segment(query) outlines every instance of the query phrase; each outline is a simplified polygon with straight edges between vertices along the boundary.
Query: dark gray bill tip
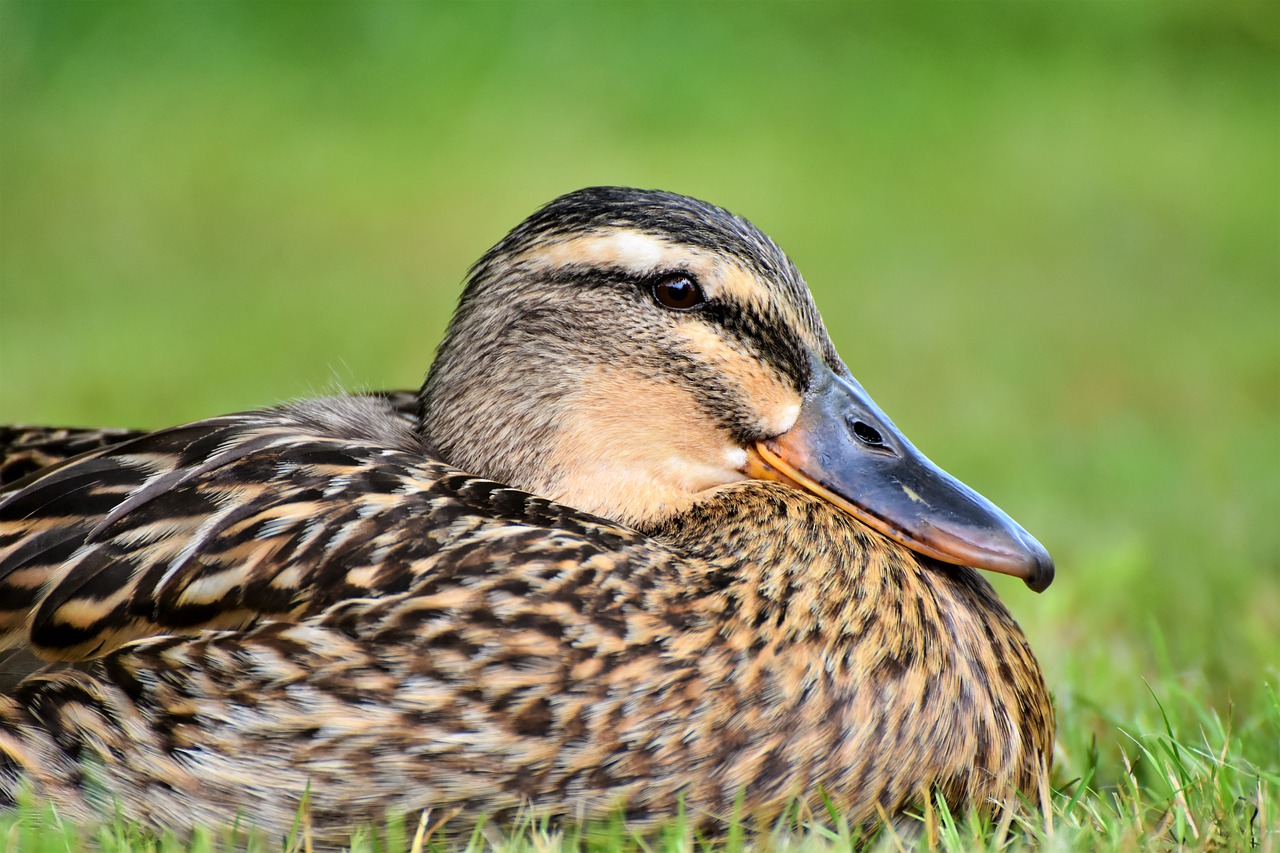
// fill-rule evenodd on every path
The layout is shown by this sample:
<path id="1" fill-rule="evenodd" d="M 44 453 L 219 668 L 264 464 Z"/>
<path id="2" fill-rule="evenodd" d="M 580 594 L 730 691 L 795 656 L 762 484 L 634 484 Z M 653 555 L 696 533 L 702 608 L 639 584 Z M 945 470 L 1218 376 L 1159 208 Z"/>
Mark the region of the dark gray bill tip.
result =
<path id="1" fill-rule="evenodd" d="M 1055 575 L 1055 565 L 1047 550 L 1035 539 L 1023 531 L 1023 542 L 1027 549 L 1027 570 L 1024 580 L 1029 588 L 1038 593 L 1047 589 L 1053 582 Z"/>

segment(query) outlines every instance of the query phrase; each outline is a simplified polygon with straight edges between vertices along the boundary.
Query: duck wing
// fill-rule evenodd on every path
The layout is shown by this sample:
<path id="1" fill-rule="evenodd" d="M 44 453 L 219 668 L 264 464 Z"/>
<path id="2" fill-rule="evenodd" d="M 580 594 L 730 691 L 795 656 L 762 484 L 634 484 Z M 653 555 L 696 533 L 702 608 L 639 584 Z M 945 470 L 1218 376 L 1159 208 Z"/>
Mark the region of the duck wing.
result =
<path id="1" fill-rule="evenodd" d="M 71 428 L 21 425 L 0 425 L 0 490 L 38 471 L 76 456 L 145 435 L 145 431 L 107 428 Z"/>
<path id="2" fill-rule="evenodd" d="M 26 649 L 45 660 L 74 661 L 100 656 L 131 640 L 159 634 L 189 634 L 211 629 L 244 629 L 265 620 L 297 620 L 320 612 L 336 602 L 403 592 L 442 558 L 441 552 L 464 550 L 487 538 L 486 562 L 551 541 L 556 530 L 570 531 L 611 547 L 621 540 L 647 541 L 628 529 L 461 471 L 442 461 L 411 427 L 400 395 L 365 395 L 328 398 L 207 420 L 137 436 L 62 463 L 28 478 L 0 501 L 0 648 Z"/>
<path id="3" fill-rule="evenodd" d="M 142 430 L 100 427 L 60 427 L 37 425 L 0 425 L 0 493 L 13 489 L 16 482 L 52 466 L 89 452 L 141 437 L 149 431 Z M 415 391 L 400 390 L 364 393 L 354 396 L 370 396 L 384 399 L 396 409 L 397 413 L 411 424 L 416 423 L 418 396 Z"/>

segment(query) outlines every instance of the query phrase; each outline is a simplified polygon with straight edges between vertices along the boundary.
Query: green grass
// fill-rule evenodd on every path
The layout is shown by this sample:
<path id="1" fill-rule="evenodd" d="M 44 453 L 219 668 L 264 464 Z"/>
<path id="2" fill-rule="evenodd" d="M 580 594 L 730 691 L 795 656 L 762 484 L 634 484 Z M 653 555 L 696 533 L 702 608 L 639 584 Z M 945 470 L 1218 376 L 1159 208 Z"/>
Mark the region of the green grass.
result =
<path id="1" fill-rule="evenodd" d="M 1048 546 L 1060 565 L 1057 583 L 1041 597 L 1007 582 L 999 590 L 1029 635 L 1057 700 L 1060 734 L 1050 823 L 1013 821 L 1012 848 L 1099 849 L 1276 847 L 1280 812 L 1280 523 L 1280 8 L 1269 2 L 629 5 L 191 4 L 0 2 L 0 421 L 158 426 L 341 387 L 413 387 L 426 369 L 468 264 L 535 206 L 566 190 L 599 182 L 658 186 L 701 196 L 750 217 L 789 250 L 810 282 L 834 338 L 851 369 L 920 448 L 1009 511 Z M 0 825 L 24 849 L 136 849 L 144 843 L 126 828 L 64 829 L 34 807 Z M 946 849 L 998 848 L 995 830 L 960 822 L 935 834 Z M 541 850 L 577 844 L 529 832 L 509 844 Z M 815 829 L 803 844 L 842 846 Z"/>

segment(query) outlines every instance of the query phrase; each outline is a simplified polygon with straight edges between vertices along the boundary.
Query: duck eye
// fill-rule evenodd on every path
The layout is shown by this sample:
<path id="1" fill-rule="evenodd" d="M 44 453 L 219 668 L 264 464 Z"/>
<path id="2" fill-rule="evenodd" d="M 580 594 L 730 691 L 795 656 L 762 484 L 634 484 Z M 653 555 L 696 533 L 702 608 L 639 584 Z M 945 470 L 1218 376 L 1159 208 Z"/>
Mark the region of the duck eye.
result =
<path id="1" fill-rule="evenodd" d="M 705 302 L 705 297 L 699 285 L 689 276 L 682 274 L 665 276 L 653 285 L 653 297 L 658 304 L 669 309 L 684 311 L 697 307 Z"/>

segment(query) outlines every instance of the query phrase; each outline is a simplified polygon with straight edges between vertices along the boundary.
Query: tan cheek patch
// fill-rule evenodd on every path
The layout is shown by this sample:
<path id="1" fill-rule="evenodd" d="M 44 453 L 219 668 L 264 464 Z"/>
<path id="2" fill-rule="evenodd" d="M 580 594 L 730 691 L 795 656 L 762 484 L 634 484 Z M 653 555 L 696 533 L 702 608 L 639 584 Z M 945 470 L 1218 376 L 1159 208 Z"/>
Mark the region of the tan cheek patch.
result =
<path id="1" fill-rule="evenodd" d="M 701 412 L 691 394 L 677 386 L 614 369 L 600 368 L 587 380 L 568 411 L 572 413 L 562 428 L 548 464 L 559 475 L 551 497 L 574 506 L 635 524 L 659 518 L 701 491 L 743 479 L 746 455 L 714 421 Z"/>

